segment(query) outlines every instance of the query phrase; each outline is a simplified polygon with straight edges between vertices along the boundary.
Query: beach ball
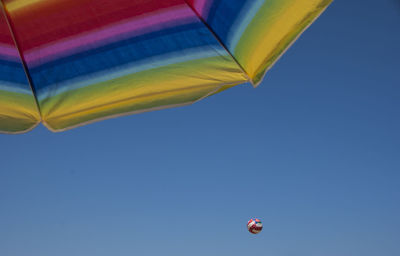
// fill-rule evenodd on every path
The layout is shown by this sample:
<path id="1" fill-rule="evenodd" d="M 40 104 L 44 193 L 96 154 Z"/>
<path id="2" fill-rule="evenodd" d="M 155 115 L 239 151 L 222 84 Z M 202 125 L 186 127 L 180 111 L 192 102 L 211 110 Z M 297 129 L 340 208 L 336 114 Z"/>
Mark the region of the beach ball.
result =
<path id="1" fill-rule="evenodd" d="M 263 227 L 262 222 L 257 218 L 253 218 L 249 220 L 247 226 L 249 232 L 253 234 L 257 234 L 260 233 Z"/>

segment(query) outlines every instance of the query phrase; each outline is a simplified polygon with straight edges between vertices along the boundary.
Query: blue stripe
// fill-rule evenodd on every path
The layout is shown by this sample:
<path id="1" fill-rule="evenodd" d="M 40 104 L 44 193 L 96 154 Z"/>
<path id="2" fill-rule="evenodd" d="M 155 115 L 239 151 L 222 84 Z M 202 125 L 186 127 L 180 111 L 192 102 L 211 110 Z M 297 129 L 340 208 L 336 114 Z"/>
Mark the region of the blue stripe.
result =
<path id="1" fill-rule="evenodd" d="M 205 58 L 219 56 L 223 56 L 228 57 L 226 52 L 222 47 L 216 48 L 207 46 L 205 47 L 195 48 L 184 50 L 186 51 L 179 50 L 175 52 L 157 56 L 152 62 L 146 60 L 130 63 L 126 65 L 116 67 L 105 72 L 93 73 L 85 76 L 59 83 L 56 87 L 48 87 L 36 92 L 38 96 L 38 100 L 42 101 L 46 99 L 68 91 L 103 82 L 108 81 L 146 70 L 154 69 L 172 64 L 181 63 L 192 60 Z"/>
<path id="2" fill-rule="evenodd" d="M 247 3 L 255 0 L 215 0 L 210 10 L 209 14 L 207 18 L 207 22 L 222 42 L 226 45 L 228 39 L 228 35 L 232 27 L 235 23 L 236 19 L 238 19 L 241 11 Z"/>
<path id="3" fill-rule="evenodd" d="M 22 64 L 18 62 L 14 62 L 0 59 L 0 79 L 4 84 L 8 84 L 8 88 L 11 85 L 19 90 L 21 89 L 24 90 L 30 90 L 30 86 L 27 80 L 27 78 L 24 70 Z"/>
<path id="4" fill-rule="evenodd" d="M 217 41 L 201 22 L 194 23 L 136 37 L 127 40 L 121 41 L 86 52 L 53 61 L 29 70 L 36 90 L 38 91 L 51 86 L 57 86 L 61 82 L 101 71 L 106 71 L 113 68 L 156 56 L 179 50 L 194 48 L 209 45 L 213 45 L 220 47 Z"/>

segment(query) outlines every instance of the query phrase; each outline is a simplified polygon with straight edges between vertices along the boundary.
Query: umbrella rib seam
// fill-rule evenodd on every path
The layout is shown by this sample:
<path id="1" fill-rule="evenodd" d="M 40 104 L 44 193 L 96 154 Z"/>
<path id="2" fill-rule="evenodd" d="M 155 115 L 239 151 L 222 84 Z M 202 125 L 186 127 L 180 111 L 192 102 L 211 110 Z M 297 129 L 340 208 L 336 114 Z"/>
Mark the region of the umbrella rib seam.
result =
<path id="1" fill-rule="evenodd" d="M 188 7 L 192 10 L 197 17 L 203 24 L 211 33 L 218 42 L 225 50 L 231 57 L 235 62 L 243 73 L 247 79 L 247 81 L 251 83 L 254 87 L 253 81 L 245 70 L 244 68 L 234 56 L 226 46 L 215 32 L 207 23 L 201 16 L 187 1 L 188 0 L 184 0 L 184 1 Z"/>
<path id="2" fill-rule="evenodd" d="M 37 110 L 39 114 L 40 120 L 38 120 L 38 124 L 39 123 L 43 120 L 41 112 L 40 107 L 32 81 L 28 68 L 21 51 L 18 43 L 15 37 L 14 30 L 10 21 L 10 18 L 6 10 L 4 5 L 3 0 L 0 0 L 2 14 L 3 14 L 6 20 L 9 31 L 13 40 L 15 46 L 17 50 L 21 61 L 21 66 L 22 64 L 27 79 L 33 95 L 36 105 Z"/>

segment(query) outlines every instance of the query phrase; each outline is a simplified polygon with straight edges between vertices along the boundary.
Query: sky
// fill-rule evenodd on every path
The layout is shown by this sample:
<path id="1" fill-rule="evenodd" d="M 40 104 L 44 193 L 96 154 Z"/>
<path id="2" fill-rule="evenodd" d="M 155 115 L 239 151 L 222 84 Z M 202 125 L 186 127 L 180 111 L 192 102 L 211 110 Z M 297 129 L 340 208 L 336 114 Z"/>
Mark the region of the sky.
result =
<path id="1" fill-rule="evenodd" d="M 263 255 L 280 256 L 353 256 L 400 256 L 400 4 L 400 0 L 336 0 L 287 52 L 268 73 L 262 84 L 254 90 L 249 84 L 236 87 L 189 106 L 107 120 L 61 133 L 52 133 L 42 126 L 22 135 L 0 135 L 0 256 L 126 256 L 130 255 L 151 256 L 223 256 Z M 265 224 L 262 233 L 252 236 L 246 229 L 247 220 L 258 216 Z"/>

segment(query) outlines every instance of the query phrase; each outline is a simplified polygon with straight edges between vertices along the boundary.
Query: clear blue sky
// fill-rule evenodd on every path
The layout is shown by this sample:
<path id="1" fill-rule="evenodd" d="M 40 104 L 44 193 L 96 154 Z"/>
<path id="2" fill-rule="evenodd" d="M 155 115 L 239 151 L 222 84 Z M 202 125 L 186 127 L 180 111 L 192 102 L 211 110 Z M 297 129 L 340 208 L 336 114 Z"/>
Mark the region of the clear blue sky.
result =
<path id="1" fill-rule="evenodd" d="M 237 256 L 250 255 L 293 256 L 400 256 L 400 0 L 336 0 L 320 18 L 295 44 L 267 75 L 261 86 L 255 89 L 247 85 L 237 87 L 191 106 L 148 113 L 105 121 L 55 135 L 41 126 L 26 135 L 0 135 L 0 256 L 7 256 L 160 256 Z M 257 216 L 263 220 L 265 229 L 255 237 L 246 231 L 247 219 Z"/>

